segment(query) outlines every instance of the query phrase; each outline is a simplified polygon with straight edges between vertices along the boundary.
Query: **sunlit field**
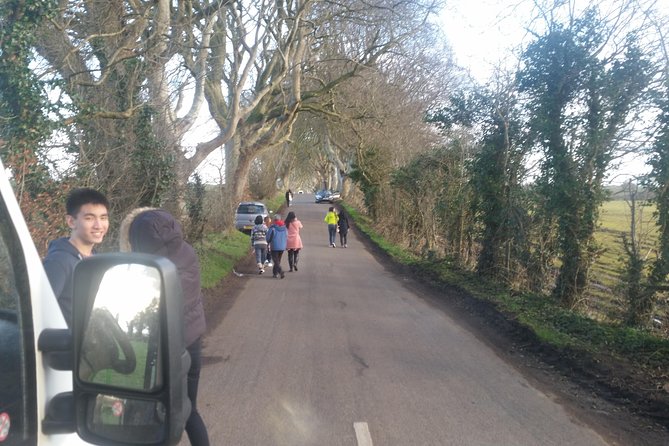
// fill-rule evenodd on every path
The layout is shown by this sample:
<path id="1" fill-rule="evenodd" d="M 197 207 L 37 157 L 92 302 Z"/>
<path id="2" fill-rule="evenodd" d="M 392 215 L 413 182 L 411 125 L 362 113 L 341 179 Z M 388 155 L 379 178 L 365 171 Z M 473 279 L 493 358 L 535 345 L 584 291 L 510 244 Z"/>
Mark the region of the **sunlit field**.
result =
<path id="1" fill-rule="evenodd" d="M 632 230 L 632 212 L 629 204 L 625 200 L 606 201 L 601 210 L 600 225 L 596 233 L 596 240 L 599 246 L 599 255 L 592 271 L 592 285 L 587 305 L 590 313 L 598 319 L 619 321 L 623 317 L 624 307 L 623 289 L 620 280 L 625 268 L 626 256 L 624 248 L 623 237 L 630 239 Z M 653 216 L 655 209 L 654 205 L 644 202 L 637 203 L 636 214 L 636 238 L 641 247 L 641 256 L 650 263 L 655 259 L 657 230 Z"/>

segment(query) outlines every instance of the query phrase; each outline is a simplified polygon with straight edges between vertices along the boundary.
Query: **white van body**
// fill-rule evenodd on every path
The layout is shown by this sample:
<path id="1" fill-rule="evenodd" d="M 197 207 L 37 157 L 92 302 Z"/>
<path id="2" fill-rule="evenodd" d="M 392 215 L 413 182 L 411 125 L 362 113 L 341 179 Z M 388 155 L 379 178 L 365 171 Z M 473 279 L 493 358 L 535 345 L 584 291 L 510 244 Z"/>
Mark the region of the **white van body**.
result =
<path id="1" fill-rule="evenodd" d="M 36 439 L 25 439 L 18 444 L 33 445 L 80 445 L 91 444 L 81 440 L 76 433 L 52 435 L 44 435 L 38 424 L 44 419 L 47 404 L 54 395 L 72 390 L 72 371 L 55 371 L 44 364 L 42 355 L 37 346 L 37 340 L 40 332 L 47 328 L 67 328 L 65 321 L 52 290 L 38 254 L 10 184 L 6 170 L 0 161 L 0 198 L 7 210 L 9 222 L 2 221 L 3 225 L 9 223 L 14 229 L 21 245 L 28 278 L 30 299 L 34 332 L 32 347 L 23 352 L 26 355 L 34 355 L 35 373 L 35 394 L 26 396 L 36 399 L 37 419 Z M 10 436 L 12 427 L 10 418 L 9 431 Z"/>

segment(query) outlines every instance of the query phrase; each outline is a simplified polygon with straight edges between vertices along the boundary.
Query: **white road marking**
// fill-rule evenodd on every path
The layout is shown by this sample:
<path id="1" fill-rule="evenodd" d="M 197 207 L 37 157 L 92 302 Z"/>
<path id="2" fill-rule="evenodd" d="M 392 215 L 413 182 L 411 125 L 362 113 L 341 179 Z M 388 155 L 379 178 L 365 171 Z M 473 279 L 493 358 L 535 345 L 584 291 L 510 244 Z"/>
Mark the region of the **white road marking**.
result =
<path id="1" fill-rule="evenodd" d="M 367 422 L 354 422 L 354 429 L 356 434 L 357 444 L 359 446 L 373 446 L 373 444 Z"/>

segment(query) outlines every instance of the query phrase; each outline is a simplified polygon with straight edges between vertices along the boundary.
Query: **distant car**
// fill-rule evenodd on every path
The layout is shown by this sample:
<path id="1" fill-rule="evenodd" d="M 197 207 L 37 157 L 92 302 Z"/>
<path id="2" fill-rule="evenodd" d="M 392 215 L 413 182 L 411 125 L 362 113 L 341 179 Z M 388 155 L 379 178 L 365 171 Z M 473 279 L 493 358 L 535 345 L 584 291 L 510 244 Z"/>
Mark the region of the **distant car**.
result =
<path id="1" fill-rule="evenodd" d="M 322 190 L 315 192 L 315 202 L 318 203 L 326 202 L 333 203 L 340 199 L 340 195 L 339 191 Z"/>
<path id="2" fill-rule="evenodd" d="M 235 215 L 235 228 L 241 231 L 251 231 L 255 225 L 254 221 L 257 216 L 260 215 L 264 218 L 269 214 L 266 206 L 263 202 L 240 202 Z"/>
<path id="3" fill-rule="evenodd" d="M 303 194 L 304 192 L 304 191 L 300 189 L 299 191 L 298 189 L 298 194 Z"/>

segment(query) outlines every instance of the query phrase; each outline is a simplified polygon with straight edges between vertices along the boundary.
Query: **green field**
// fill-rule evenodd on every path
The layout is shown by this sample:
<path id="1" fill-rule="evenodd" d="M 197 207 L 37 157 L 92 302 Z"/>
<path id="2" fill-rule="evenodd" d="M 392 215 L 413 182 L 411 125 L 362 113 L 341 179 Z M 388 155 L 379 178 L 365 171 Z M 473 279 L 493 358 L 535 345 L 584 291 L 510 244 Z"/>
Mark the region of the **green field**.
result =
<path id="1" fill-rule="evenodd" d="M 631 232 L 632 214 L 629 204 L 623 200 L 606 201 L 601 209 L 600 224 L 595 236 L 599 249 L 599 254 L 592 270 L 590 296 L 587 304 L 590 315 L 601 320 L 619 320 L 624 310 L 624 304 L 620 278 L 624 271 L 626 258 L 623 241 L 623 236 L 630 237 Z M 655 246 L 657 237 L 657 230 L 653 216 L 655 208 L 651 203 L 637 204 L 636 215 L 636 234 L 641 247 L 641 255 L 650 263 L 656 256 Z"/>

